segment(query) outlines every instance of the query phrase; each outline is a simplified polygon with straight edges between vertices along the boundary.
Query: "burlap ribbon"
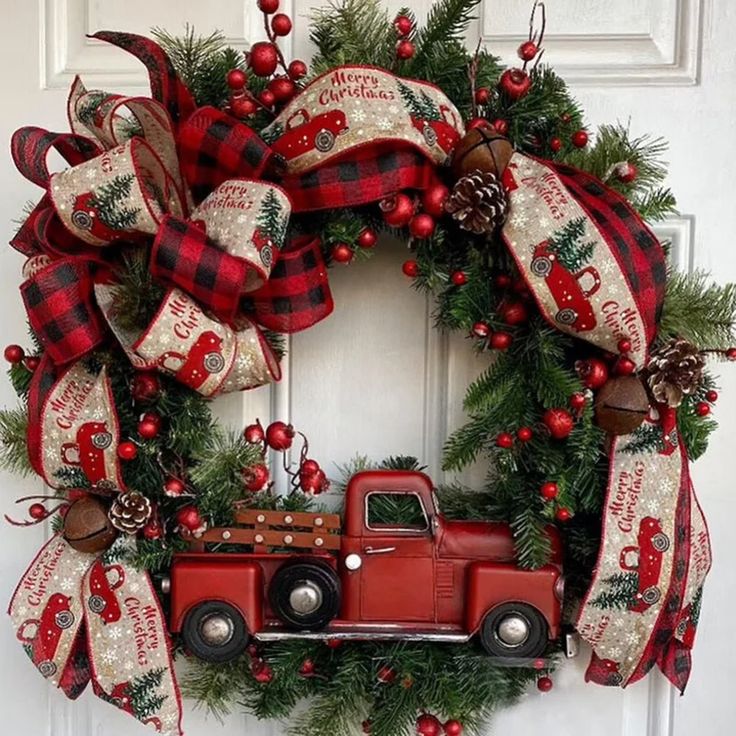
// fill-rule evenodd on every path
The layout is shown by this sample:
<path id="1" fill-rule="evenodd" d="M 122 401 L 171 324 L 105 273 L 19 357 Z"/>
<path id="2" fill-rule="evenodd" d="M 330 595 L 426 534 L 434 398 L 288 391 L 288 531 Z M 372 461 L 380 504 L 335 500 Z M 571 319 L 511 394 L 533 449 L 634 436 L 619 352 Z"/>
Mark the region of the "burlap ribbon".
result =
<path id="1" fill-rule="evenodd" d="M 55 535 L 40 551 L 20 580 L 8 608 L 18 639 L 41 674 L 71 698 L 79 697 L 90 681 L 97 695 L 163 734 L 181 734 L 181 702 L 179 689 L 173 674 L 170 645 L 162 611 L 148 575 L 126 564 L 114 563 L 72 549 L 61 536 Z"/>
<path id="2" fill-rule="evenodd" d="M 637 434 L 615 438 L 611 451 L 609 481 L 603 518 L 602 545 L 592 584 L 580 611 L 576 628 L 595 651 L 586 678 L 601 684 L 624 686 L 643 677 L 655 663 L 681 691 L 687 682 L 702 585 L 710 565 L 710 548 L 706 525 L 691 484 L 687 457 L 678 437 L 674 409 L 654 408 L 643 429 L 657 427 L 661 432 L 661 450 L 652 452 L 628 450 Z M 546 319 L 558 329 L 615 354 L 620 339 L 631 341 L 630 357 L 639 368 L 645 364 L 663 302 L 666 272 L 664 252 L 659 242 L 624 198 L 586 173 L 516 153 L 503 175 L 510 202 L 510 214 L 501 234 Z"/>

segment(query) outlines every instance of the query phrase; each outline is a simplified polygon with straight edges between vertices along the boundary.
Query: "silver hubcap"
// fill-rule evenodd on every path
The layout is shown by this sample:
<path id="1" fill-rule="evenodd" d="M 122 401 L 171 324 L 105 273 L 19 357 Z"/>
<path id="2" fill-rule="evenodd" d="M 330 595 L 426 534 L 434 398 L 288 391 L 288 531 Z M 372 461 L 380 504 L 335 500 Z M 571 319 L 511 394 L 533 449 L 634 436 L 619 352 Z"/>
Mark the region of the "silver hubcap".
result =
<path id="1" fill-rule="evenodd" d="M 228 616 L 221 614 L 215 614 L 205 617 L 200 626 L 200 633 L 203 640 L 210 646 L 222 646 L 228 643 L 232 637 L 234 632 L 233 622 Z"/>
<path id="2" fill-rule="evenodd" d="M 305 615 L 314 612 L 321 606 L 323 598 L 321 590 L 310 581 L 302 581 L 291 591 L 289 599 L 291 608 L 297 613 Z"/>
<path id="3" fill-rule="evenodd" d="M 496 634 L 498 639 L 505 645 L 511 647 L 517 647 L 523 644 L 527 639 L 529 635 L 529 625 L 527 619 L 518 614 L 514 613 L 507 616 L 500 621 L 498 625 Z"/>

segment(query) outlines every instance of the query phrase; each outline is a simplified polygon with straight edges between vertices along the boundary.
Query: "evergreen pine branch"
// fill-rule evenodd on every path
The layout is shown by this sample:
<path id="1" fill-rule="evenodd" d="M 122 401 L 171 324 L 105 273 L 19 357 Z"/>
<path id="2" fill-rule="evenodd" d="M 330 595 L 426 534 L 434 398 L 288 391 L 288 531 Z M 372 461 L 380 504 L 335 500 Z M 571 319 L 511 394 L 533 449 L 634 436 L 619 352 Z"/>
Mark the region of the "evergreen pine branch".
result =
<path id="1" fill-rule="evenodd" d="M 0 467 L 11 472 L 24 476 L 32 475 L 33 471 L 28 453 L 27 438 L 28 418 L 26 410 L 22 407 L 14 410 L 0 410 Z"/>
<path id="2" fill-rule="evenodd" d="M 663 220 L 672 215 L 676 215 L 678 211 L 675 196 L 669 188 L 656 188 L 642 195 L 634 195 L 631 199 L 633 205 L 645 221 L 654 222 Z"/>
<path id="3" fill-rule="evenodd" d="M 23 363 L 20 363 L 11 365 L 8 371 L 8 375 L 14 390 L 19 398 L 26 399 L 33 376 L 33 373 L 27 369 Z"/>
<path id="4" fill-rule="evenodd" d="M 636 454 L 644 452 L 658 452 L 664 449 L 665 444 L 661 427 L 654 425 L 643 424 L 634 432 L 631 439 L 621 449 L 622 452 L 630 454 Z"/>
<path id="5" fill-rule="evenodd" d="M 242 682 L 249 674 L 248 658 L 244 657 L 227 663 L 210 663 L 193 657 L 188 660 L 189 667 L 181 682 L 182 691 L 185 697 L 193 699 L 199 707 L 204 707 L 220 722 L 232 711 L 232 704 L 238 700 L 243 688 Z"/>
<path id="6" fill-rule="evenodd" d="M 731 346 L 736 338 L 736 284 L 720 285 L 710 281 L 709 276 L 701 271 L 690 274 L 671 272 L 668 279 L 665 299 L 659 325 L 659 339 L 663 341 L 673 337 L 684 338 L 702 349 L 726 349 Z"/>

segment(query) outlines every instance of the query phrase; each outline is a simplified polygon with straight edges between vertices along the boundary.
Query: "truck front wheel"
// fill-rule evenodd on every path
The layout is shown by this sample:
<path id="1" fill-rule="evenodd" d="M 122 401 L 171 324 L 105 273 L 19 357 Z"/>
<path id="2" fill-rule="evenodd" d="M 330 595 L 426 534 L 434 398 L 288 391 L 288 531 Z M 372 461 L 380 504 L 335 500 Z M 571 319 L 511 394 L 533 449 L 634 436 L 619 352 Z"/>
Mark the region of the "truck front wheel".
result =
<path id="1" fill-rule="evenodd" d="M 340 584 L 336 573 L 331 567 L 319 561 L 300 561 L 283 565 L 275 574 L 269 586 L 269 598 L 272 610 L 278 618 L 293 629 L 316 630 L 323 628 L 338 614 L 340 602 Z"/>
<path id="2" fill-rule="evenodd" d="M 498 657 L 531 658 L 540 656 L 546 648 L 548 641 L 546 620 L 539 611 L 527 604 L 511 602 L 499 605 L 488 613 L 483 621 L 480 632 L 481 644 L 489 655 Z"/>
<path id="3" fill-rule="evenodd" d="M 235 659 L 245 651 L 249 639 L 244 618 L 236 608 L 229 604 L 221 601 L 207 601 L 196 606 L 187 614 L 181 632 L 185 648 L 199 658 L 208 662 L 223 663 Z"/>

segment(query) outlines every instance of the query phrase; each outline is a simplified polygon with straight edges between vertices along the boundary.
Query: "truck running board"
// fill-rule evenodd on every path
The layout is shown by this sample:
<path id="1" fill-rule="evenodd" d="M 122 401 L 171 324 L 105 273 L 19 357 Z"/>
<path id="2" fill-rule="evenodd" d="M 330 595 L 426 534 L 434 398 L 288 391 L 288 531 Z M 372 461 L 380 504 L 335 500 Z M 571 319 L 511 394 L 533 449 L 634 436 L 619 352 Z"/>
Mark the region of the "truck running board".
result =
<path id="1" fill-rule="evenodd" d="M 376 640 L 389 641 L 393 640 L 456 643 L 464 643 L 470 640 L 470 636 L 463 633 L 428 631 L 411 632 L 392 630 L 374 629 L 372 630 L 350 631 L 305 631 L 301 632 L 287 631 L 268 631 L 260 632 L 254 635 L 255 639 L 263 642 L 298 639 L 305 640 L 340 640 L 369 641 Z"/>

